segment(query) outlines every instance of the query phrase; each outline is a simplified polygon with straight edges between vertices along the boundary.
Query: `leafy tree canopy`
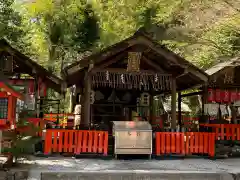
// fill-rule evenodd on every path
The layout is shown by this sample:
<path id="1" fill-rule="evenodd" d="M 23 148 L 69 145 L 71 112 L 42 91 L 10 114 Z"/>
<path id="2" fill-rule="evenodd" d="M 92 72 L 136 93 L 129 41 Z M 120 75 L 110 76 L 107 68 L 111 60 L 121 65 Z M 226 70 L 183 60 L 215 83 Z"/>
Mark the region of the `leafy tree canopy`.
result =
<path id="1" fill-rule="evenodd" d="M 223 61 L 235 56 L 239 56 L 240 30 L 240 4 L 239 0 L 171 0 L 87 0 L 34 0 L 19 4 L 12 9 L 5 5 L 5 8 L 9 15 L 5 15 L 4 21 L 14 21 L 16 12 L 20 13 L 22 21 L 22 25 L 14 24 L 15 29 L 8 32 L 12 33 L 19 29 L 23 31 L 24 43 L 30 43 L 29 46 L 22 44 L 22 48 L 30 54 L 35 54 L 34 58 L 58 74 L 63 66 L 77 60 L 87 52 L 93 52 L 115 43 L 131 35 L 139 28 L 143 27 L 152 34 L 154 38 L 174 51 L 200 67 L 205 69 L 220 61 Z"/>

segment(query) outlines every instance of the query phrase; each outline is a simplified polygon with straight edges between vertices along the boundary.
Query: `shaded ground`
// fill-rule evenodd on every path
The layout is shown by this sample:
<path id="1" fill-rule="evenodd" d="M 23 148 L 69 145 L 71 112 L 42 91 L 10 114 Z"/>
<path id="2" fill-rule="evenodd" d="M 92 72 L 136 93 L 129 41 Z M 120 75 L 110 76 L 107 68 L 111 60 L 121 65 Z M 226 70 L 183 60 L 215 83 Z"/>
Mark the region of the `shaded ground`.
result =
<path id="1" fill-rule="evenodd" d="M 133 173 L 148 173 L 152 174 L 161 173 L 161 175 L 168 173 L 205 173 L 203 174 L 209 173 L 236 174 L 240 173 L 240 159 L 225 159 L 219 160 L 197 159 L 168 160 L 111 160 L 89 159 L 80 159 L 59 157 L 41 158 L 31 157 L 31 160 L 25 160 L 21 166 L 22 167 L 14 170 L 18 171 L 29 170 L 29 179 L 34 180 L 40 179 L 42 173 L 59 173 L 65 175 L 68 173 L 86 173 L 90 174 L 107 173 L 118 173 L 122 174 Z M 225 179 L 224 177 L 219 179 Z"/>

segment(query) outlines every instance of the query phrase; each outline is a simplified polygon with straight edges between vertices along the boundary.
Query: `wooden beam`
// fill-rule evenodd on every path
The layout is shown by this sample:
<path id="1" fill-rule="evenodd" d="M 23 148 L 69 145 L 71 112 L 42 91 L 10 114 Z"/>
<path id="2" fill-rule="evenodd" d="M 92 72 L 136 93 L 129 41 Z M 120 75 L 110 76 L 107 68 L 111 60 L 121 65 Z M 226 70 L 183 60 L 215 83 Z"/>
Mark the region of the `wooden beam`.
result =
<path id="1" fill-rule="evenodd" d="M 113 58 L 110 60 L 108 60 L 100 65 L 95 64 L 95 67 L 98 69 L 102 69 L 107 67 L 112 64 L 117 62 L 117 61 L 121 60 L 128 55 L 126 54 L 128 53 L 124 52 L 122 53 L 121 53 L 114 58 Z"/>
<path id="2" fill-rule="evenodd" d="M 204 83 L 202 87 L 203 91 L 202 89 L 202 114 L 205 115 L 204 111 L 205 105 L 206 103 L 207 105 L 208 100 L 207 102 L 208 94 L 208 84 L 206 83 Z"/>
<path id="3" fill-rule="evenodd" d="M 196 91 L 198 92 L 193 92 L 185 94 L 180 95 L 183 97 L 186 97 L 198 95 L 203 94 L 203 91 Z"/>
<path id="4" fill-rule="evenodd" d="M 140 42 L 141 42 L 146 45 L 153 50 L 159 54 L 163 56 L 167 59 L 168 59 L 176 64 L 178 64 L 178 63 L 175 57 L 174 57 L 164 50 L 162 50 L 159 48 L 155 47 L 155 44 L 151 41 L 144 37 L 140 36 L 139 36 L 137 40 Z"/>
<path id="5" fill-rule="evenodd" d="M 77 63 L 73 63 L 76 65 L 67 67 L 66 66 L 65 70 L 67 73 L 69 75 L 73 73 L 75 73 L 81 69 L 86 68 L 87 68 L 89 64 L 88 62 L 92 60 L 96 63 L 95 64 L 101 63 L 101 62 L 106 60 L 107 58 L 115 55 L 126 50 L 128 48 L 137 44 L 137 40 L 132 37 L 129 38 L 112 46 L 108 47 L 104 50 L 100 52 L 93 54 L 84 58 L 80 61 Z"/>
<path id="6" fill-rule="evenodd" d="M 151 41 L 144 37 L 140 36 L 139 38 L 138 36 L 138 41 L 139 41 L 145 44 L 150 48 L 159 54 L 163 56 L 167 59 L 174 63 L 179 65 L 179 66 L 184 68 L 188 68 L 188 71 L 196 76 L 205 82 L 208 81 L 208 76 L 200 72 L 193 68 L 179 63 L 176 59 L 176 57 L 170 53 L 166 52 L 166 50 L 159 48 L 155 47 L 156 45 Z"/>
<path id="7" fill-rule="evenodd" d="M 156 63 L 148 59 L 144 56 L 142 56 L 142 60 L 147 63 L 147 64 L 151 66 L 157 70 L 161 73 L 162 73 L 166 72 Z"/>
<path id="8" fill-rule="evenodd" d="M 177 76 L 176 78 L 180 78 L 185 75 L 189 73 L 190 72 L 186 69 L 184 69 L 184 73 Z"/>
<path id="9" fill-rule="evenodd" d="M 172 81 L 171 85 L 172 83 L 172 87 L 171 94 L 172 94 L 171 99 L 171 113 L 172 117 L 171 124 L 171 128 L 172 130 L 176 130 L 176 95 L 177 91 L 176 90 L 176 78 L 174 77 L 172 77 Z"/>
<path id="10" fill-rule="evenodd" d="M 188 66 L 187 71 L 200 79 L 205 82 L 207 82 L 209 78 L 208 76 L 202 73 L 197 70 L 193 69 L 195 68 L 189 67 Z"/>

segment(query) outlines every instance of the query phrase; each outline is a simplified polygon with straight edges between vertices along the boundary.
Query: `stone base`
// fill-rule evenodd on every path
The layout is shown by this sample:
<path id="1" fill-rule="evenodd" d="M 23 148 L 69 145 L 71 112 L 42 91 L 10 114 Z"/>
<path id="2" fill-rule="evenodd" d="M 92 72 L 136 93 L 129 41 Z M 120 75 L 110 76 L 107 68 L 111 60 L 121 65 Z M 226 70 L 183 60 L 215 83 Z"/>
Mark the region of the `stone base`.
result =
<path id="1" fill-rule="evenodd" d="M 64 172 L 60 172 L 56 173 L 50 172 L 42 173 L 41 178 L 42 176 L 41 180 L 75 180 L 79 179 L 84 180 L 135 180 L 185 180 L 201 180 L 205 179 L 212 180 L 234 180 L 232 175 L 227 173 L 208 173 L 200 172 L 202 173 L 184 172 L 146 172 L 134 172 L 128 171 L 124 172 L 119 172 L 115 171 L 117 172 L 67 172 L 69 173 Z"/>
<path id="2" fill-rule="evenodd" d="M 18 171 L 14 172 L 10 171 L 0 171 L 0 180 L 28 180 L 28 171 Z"/>

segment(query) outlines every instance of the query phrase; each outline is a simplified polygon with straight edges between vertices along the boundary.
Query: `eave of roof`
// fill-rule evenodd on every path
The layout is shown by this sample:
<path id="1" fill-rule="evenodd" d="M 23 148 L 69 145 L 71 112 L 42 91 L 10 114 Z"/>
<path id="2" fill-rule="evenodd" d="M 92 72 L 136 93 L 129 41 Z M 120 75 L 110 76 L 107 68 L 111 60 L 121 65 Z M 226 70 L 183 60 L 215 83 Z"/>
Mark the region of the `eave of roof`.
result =
<path id="1" fill-rule="evenodd" d="M 4 91 L 9 93 L 15 97 L 21 100 L 25 100 L 24 99 L 23 95 L 16 91 L 10 86 L 2 82 L 0 82 L 0 88 L 3 88 Z"/>
<path id="2" fill-rule="evenodd" d="M 26 65 L 26 66 L 31 68 L 37 72 L 41 78 L 45 78 L 51 83 L 55 85 L 55 89 L 53 86 L 53 89 L 60 93 L 61 91 L 61 85 L 63 82 L 63 80 L 48 71 L 43 67 L 36 62 L 32 60 L 23 54 L 21 53 L 16 49 L 11 46 L 5 39 L 1 39 L 0 42 L 0 46 L 5 49 L 2 50 L 4 50 L 13 56 L 16 57 L 16 60 Z"/>
<path id="3" fill-rule="evenodd" d="M 148 36 L 148 34 L 144 32 L 140 31 L 138 31 L 132 36 L 103 50 L 103 51 L 93 54 L 79 61 L 74 63 L 71 65 L 64 68 L 64 73 L 66 77 L 66 79 L 72 75 L 73 75 L 78 72 L 84 70 L 88 67 L 91 61 L 95 63 L 97 63 L 106 59 L 114 55 L 127 49 L 127 48 L 137 44 L 143 44 L 148 46 L 154 51 L 160 54 L 159 52 L 161 52 L 161 56 L 165 56 L 166 59 L 170 61 L 174 64 L 181 67 L 186 68 L 188 72 L 186 73 L 190 73 L 194 75 L 199 74 L 198 78 L 203 81 L 206 82 L 208 79 L 208 74 L 202 70 L 198 68 L 186 60 L 182 58 L 173 52 L 169 50 L 165 47 L 161 45 Z"/>
<path id="4" fill-rule="evenodd" d="M 225 62 L 222 62 L 217 64 L 205 71 L 209 76 L 210 74 L 210 76 L 220 72 L 226 68 L 231 67 L 233 67 L 240 66 L 240 59 L 239 57 L 235 57 L 235 58 L 229 60 Z"/>

